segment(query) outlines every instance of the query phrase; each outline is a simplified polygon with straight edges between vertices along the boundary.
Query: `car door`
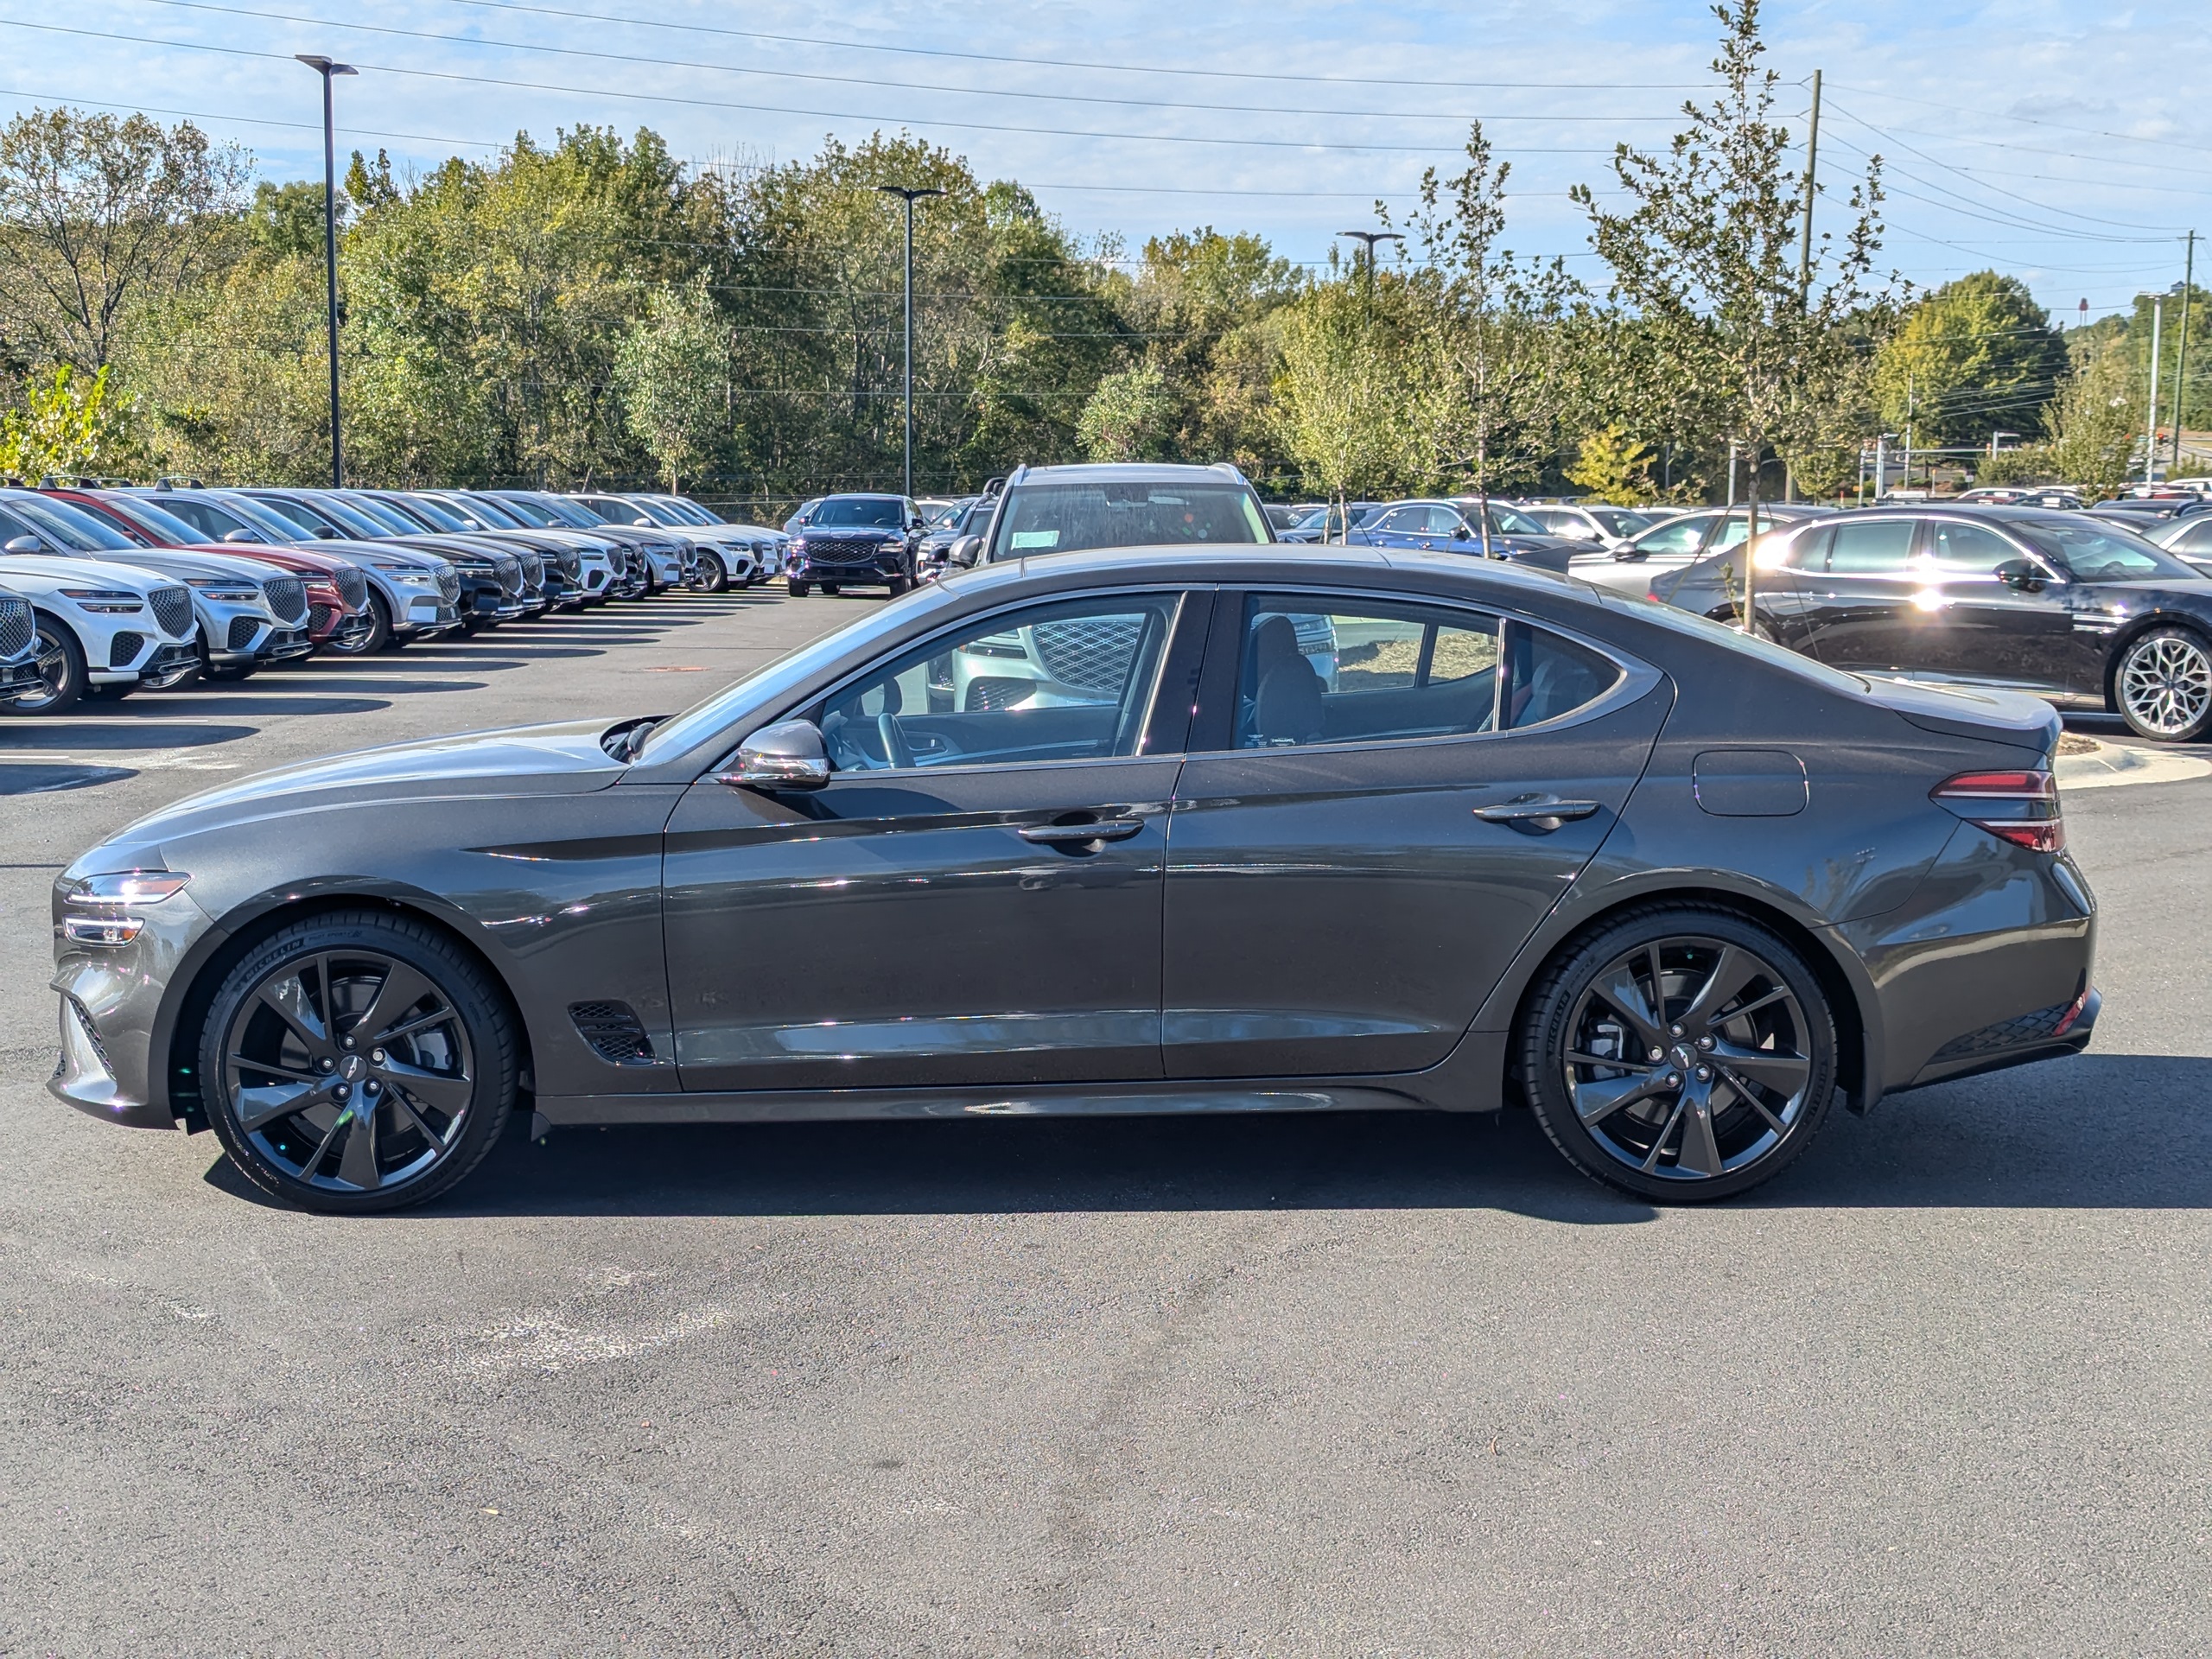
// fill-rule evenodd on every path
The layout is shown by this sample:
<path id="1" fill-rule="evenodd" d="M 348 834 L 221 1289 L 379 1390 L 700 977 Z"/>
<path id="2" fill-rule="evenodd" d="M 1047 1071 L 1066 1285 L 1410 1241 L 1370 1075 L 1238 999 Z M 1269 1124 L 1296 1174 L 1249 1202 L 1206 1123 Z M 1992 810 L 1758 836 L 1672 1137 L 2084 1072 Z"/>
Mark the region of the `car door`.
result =
<path id="1" fill-rule="evenodd" d="M 1910 615 L 1916 587 L 1910 564 L 1919 521 L 1903 516 L 1873 518 L 1840 517 L 1829 535 L 1825 569 L 1799 572 L 1806 650 L 1834 666 L 1872 671 L 1895 671 L 1912 664 L 1907 661 L 1927 644 L 1915 631 Z"/>
<path id="2" fill-rule="evenodd" d="M 1951 676 L 2045 694 L 2100 687 L 2106 639 L 2078 629 L 2064 582 L 2037 557 L 1993 527 L 1967 521 L 1937 518 L 1928 521 L 1914 563 L 1923 584 L 1915 596 L 1916 619 L 1931 654 Z M 2024 562 L 2042 578 L 2034 584 L 2012 585 L 1997 575 L 1999 567 Z"/>
<path id="3" fill-rule="evenodd" d="M 1218 602 L 1192 753 L 1176 789 L 1166 896 L 1163 1044 L 1169 1077 L 1303 1077 L 1411 1071 L 1439 1063 L 1451 1050 L 1512 958 L 1608 834 L 1649 752 L 1670 699 L 1662 678 L 1556 632 L 1458 605 L 1332 592 L 1225 593 Z"/>
<path id="4" fill-rule="evenodd" d="M 1427 509 L 1425 505 L 1415 504 L 1391 508 L 1354 531 L 1352 534 L 1372 544 L 1381 546 L 1411 547 L 1416 545 L 1420 537 L 1427 531 Z"/>
<path id="5" fill-rule="evenodd" d="M 687 1091 L 1135 1080 L 1160 1075 L 1160 909 L 1169 806 L 1184 741 L 1210 594 L 1124 590 L 1000 612 L 960 625 L 856 674 L 800 712 L 818 726 L 835 768 L 826 786 L 813 791 L 737 787 L 710 775 L 687 790 L 665 833 L 664 906 L 677 1059 Z"/>

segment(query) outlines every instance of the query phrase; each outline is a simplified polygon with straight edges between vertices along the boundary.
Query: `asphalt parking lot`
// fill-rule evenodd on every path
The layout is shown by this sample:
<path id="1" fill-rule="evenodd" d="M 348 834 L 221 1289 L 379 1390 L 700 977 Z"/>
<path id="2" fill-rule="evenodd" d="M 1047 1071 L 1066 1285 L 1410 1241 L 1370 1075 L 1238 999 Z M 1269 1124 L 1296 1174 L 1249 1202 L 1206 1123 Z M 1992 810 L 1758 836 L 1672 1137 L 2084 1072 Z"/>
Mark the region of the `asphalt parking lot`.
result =
<path id="1" fill-rule="evenodd" d="M 1522 1116 L 1036 1121 L 588 1131 L 508 1141 L 451 1203 L 385 1218 L 337 1221 L 269 1206 L 229 1174 L 213 1138 L 116 1131 L 54 1103 L 46 890 L 59 865 L 138 813 L 206 784 L 300 757 L 472 726 L 672 709 L 876 601 L 734 594 L 671 598 L 0 728 L 0 1654 L 291 1653 L 2039 1654 L 2197 1651 L 2212 1625 L 2212 1053 L 2201 946 L 2212 907 L 2211 779 L 2083 791 L 2067 798 L 2072 837 L 2102 902 L 2103 1021 L 2087 1056 L 1891 1099 L 1866 1120 L 1839 1116 L 1802 1162 L 1745 1202 L 1662 1211 L 1588 1185 Z"/>

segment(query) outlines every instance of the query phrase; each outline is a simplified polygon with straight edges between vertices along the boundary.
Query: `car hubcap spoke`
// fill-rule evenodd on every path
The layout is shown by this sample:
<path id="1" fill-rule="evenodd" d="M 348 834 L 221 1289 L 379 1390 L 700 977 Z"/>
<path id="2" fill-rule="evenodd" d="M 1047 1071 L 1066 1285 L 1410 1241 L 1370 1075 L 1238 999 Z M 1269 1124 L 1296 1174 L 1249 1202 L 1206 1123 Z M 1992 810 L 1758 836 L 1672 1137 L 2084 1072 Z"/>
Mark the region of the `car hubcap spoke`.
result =
<path id="1" fill-rule="evenodd" d="M 1577 1117 L 1600 1150 L 1622 1165 L 1663 1179 L 1695 1183 L 1732 1173 L 1773 1154 L 1804 1115 L 1814 1074 L 1806 1014 L 1777 970 L 1754 950 L 1729 941 L 1685 936 L 1640 945 L 1609 963 L 1592 977 L 1569 1018 L 1562 1066 Z"/>
<path id="2" fill-rule="evenodd" d="M 2120 676 L 2121 695 L 2127 710 L 2143 728 L 2160 734 L 2177 734 L 2196 727 L 2212 703 L 2212 658 L 2189 639 L 2168 637 L 2143 641 L 2128 654 Z"/>

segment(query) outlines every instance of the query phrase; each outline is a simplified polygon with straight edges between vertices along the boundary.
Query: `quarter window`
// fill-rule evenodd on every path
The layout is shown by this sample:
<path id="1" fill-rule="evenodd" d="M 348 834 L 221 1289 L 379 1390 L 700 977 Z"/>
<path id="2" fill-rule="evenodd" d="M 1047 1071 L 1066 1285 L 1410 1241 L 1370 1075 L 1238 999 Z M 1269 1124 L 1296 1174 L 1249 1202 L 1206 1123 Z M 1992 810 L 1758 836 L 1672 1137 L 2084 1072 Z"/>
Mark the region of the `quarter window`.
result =
<path id="1" fill-rule="evenodd" d="M 1531 726 L 1572 712 L 1604 695 L 1620 677 L 1611 661 L 1541 629 L 1458 608 L 1379 601 L 1319 603 L 1309 596 L 1257 595 L 1246 604 L 1234 742 L 1240 748 L 1292 747 L 1319 743 L 1372 742 L 1468 734 Z"/>
<path id="2" fill-rule="evenodd" d="M 868 771 L 1108 758 L 1138 753 L 1158 669 L 1179 606 L 1176 594 L 1119 594 L 1000 613 L 898 657 L 831 693 L 818 719 L 833 762 L 838 771 Z"/>

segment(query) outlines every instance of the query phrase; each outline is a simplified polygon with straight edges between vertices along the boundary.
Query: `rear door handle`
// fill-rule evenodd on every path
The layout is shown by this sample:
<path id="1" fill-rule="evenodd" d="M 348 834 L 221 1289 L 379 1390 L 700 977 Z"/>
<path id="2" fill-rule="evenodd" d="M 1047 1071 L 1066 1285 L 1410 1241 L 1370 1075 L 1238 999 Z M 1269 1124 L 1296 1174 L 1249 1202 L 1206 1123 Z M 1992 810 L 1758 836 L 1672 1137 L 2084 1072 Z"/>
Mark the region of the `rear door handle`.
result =
<path id="1" fill-rule="evenodd" d="M 1137 835 L 1144 826 L 1141 818 L 1109 818 L 1075 823 L 1053 823 L 1024 826 L 1017 831 L 1022 839 L 1037 844 L 1057 847 L 1075 846 L 1124 840 Z"/>
<path id="2" fill-rule="evenodd" d="M 1547 794 L 1527 794 L 1502 804 L 1474 809 L 1474 816 L 1488 823 L 1503 823 L 1528 833 L 1548 833 L 1560 828 L 1566 822 L 1587 818 L 1600 810 L 1600 803 L 1584 800 L 1566 800 Z"/>

